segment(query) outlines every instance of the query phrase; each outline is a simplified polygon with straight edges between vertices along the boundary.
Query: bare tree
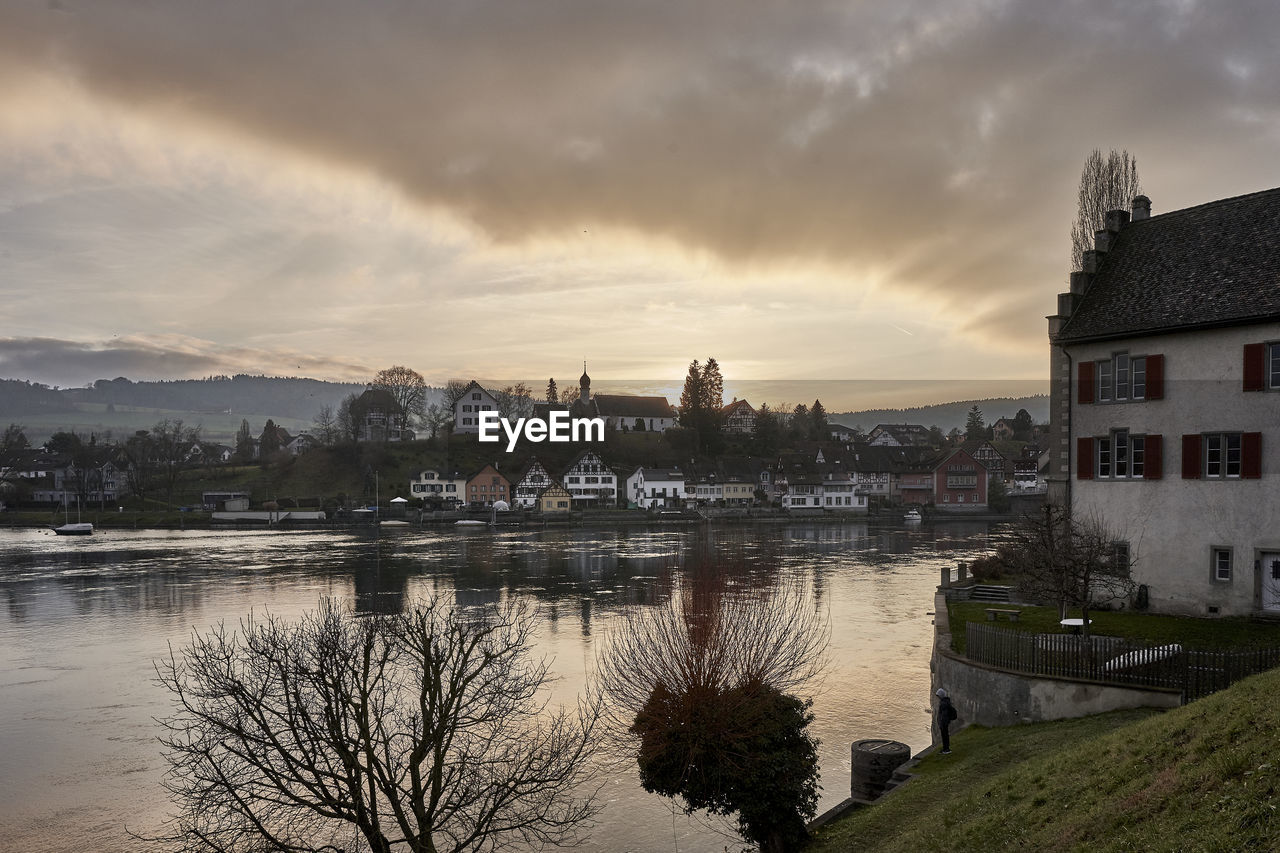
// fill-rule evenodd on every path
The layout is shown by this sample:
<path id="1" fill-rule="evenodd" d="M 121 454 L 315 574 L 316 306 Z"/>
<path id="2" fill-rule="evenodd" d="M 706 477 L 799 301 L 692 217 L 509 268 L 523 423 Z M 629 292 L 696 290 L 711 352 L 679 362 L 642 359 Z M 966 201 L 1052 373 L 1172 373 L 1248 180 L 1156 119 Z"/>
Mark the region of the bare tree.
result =
<path id="1" fill-rule="evenodd" d="M 354 444 L 358 442 L 361 430 L 361 423 L 357 405 L 360 395 L 353 393 L 345 397 L 340 403 L 336 418 L 336 424 L 338 440 Z"/>
<path id="2" fill-rule="evenodd" d="M 411 423 L 411 419 L 422 415 L 426 401 L 426 384 L 422 375 L 409 368 L 398 365 L 378 372 L 373 381 L 373 387 L 388 391 L 404 412 L 406 427 Z"/>
<path id="3" fill-rule="evenodd" d="M 494 395 L 497 401 L 499 414 L 503 417 L 512 420 L 529 416 L 533 410 L 532 391 L 522 381 L 513 385 L 507 386 Z"/>
<path id="4" fill-rule="evenodd" d="M 1001 566 L 1017 577 L 1019 585 L 1029 595 L 1051 601 L 1058 607 L 1060 618 L 1064 618 L 1069 607 L 1079 607 L 1084 623 L 1084 632 L 1087 637 L 1090 609 L 1128 600 L 1136 589 L 1131 573 L 1135 557 L 1121 536 L 1096 519 L 1081 520 L 1073 517 L 1061 506 L 1046 504 L 1038 518 L 1029 518 L 996 550 Z"/>
<path id="5" fill-rule="evenodd" d="M 200 441 L 200 427 L 185 427 L 182 419 L 164 419 L 155 424 L 150 433 L 150 448 L 159 484 L 165 495 L 166 506 L 171 506 L 174 492 L 180 472 L 186 465 L 192 446 Z"/>
<path id="6" fill-rule="evenodd" d="M 454 410 L 456 404 L 468 390 L 471 384 L 469 381 L 458 379 L 450 379 L 446 384 L 444 391 L 444 404 L 450 411 Z"/>
<path id="7" fill-rule="evenodd" d="M 454 413 L 452 408 L 436 403 L 432 403 L 426 407 L 423 417 L 423 423 L 430 431 L 432 439 L 436 437 L 440 430 L 448 428 L 454 422 Z"/>
<path id="8" fill-rule="evenodd" d="M 730 583 L 731 566 L 712 558 L 694 571 L 692 579 L 664 605 L 627 611 L 610 634 L 597 662 L 614 747 L 636 758 L 645 789 L 684 800 L 686 812 L 702 808 L 717 814 L 737 814 L 740 833 L 768 850 L 792 849 L 805 838 L 805 819 L 816 811 L 818 770 L 815 741 L 806 734 L 810 703 L 791 694 L 812 685 L 825 666 L 829 631 L 827 620 L 797 581 L 779 580 L 771 586 L 753 588 Z"/>
<path id="9" fill-rule="evenodd" d="M 1113 150 L 1105 157 L 1096 149 L 1087 156 L 1082 172 L 1078 195 L 1078 211 L 1071 228 L 1071 269 L 1079 269 L 1083 252 L 1094 249 L 1095 232 L 1105 227 L 1105 214 L 1112 209 L 1128 210 L 1134 198 L 1142 193 L 1135 158 L 1126 150 L 1119 152 Z"/>
<path id="10" fill-rule="evenodd" d="M 521 605 L 462 613 L 433 598 L 393 615 L 359 616 L 330 601 L 295 622 L 249 617 L 233 632 L 222 624 L 159 664 L 156 671 L 177 705 L 173 715 L 162 721 L 170 771 L 165 784 L 178 808 L 163 837 L 150 839 L 170 851 L 482 851 L 572 843 L 599 809 L 589 760 L 600 705 L 584 699 L 575 711 L 546 708 L 547 663 L 530 658 L 533 615 Z"/>
<path id="11" fill-rule="evenodd" d="M 339 434 L 338 420 L 332 406 L 324 405 L 313 419 L 314 435 L 322 445 L 331 445 L 337 442 Z"/>

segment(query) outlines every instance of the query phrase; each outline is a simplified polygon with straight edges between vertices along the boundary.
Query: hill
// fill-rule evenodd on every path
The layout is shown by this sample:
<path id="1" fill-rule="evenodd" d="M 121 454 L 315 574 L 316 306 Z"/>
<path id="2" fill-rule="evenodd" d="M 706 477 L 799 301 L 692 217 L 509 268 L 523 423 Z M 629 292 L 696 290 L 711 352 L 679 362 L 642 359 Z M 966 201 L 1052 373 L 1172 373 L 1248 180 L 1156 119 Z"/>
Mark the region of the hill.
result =
<path id="1" fill-rule="evenodd" d="M 162 418 L 179 418 L 189 425 L 201 425 L 206 439 L 229 444 L 242 419 L 248 419 L 256 433 L 269 417 L 294 432 L 309 426 L 314 415 L 324 406 L 337 407 L 345 396 L 362 391 L 365 385 L 300 378 L 235 375 L 192 380 L 134 382 L 125 378 L 101 379 L 84 388 L 58 389 L 19 380 L 0 379 L 0 421 L 24 424 L 29 439 L 38 444 L 59 430 L 127 435 L 138 429 L 146 429 Z"/>
<path id="2" fill-rule="evenodd" d="M 968 729 L 953 738 L 953 755 L 930 755 L 917 766 L 919 776 L 874 807 L 861 809 L 823 829 L 809 851 L 935 851 L 984 853 L 995 849 L 1054 851 L 1207 851 L 1280 849 L 1280 817 L 1276 814 L 1280 766 L 1274 755 L 1280 718 L 1280 669 L 1245 680 L 1224 691 L 1167 713 L 1122 712 L 1077 720 L 1000 729 Z"/>
<path id="3" fill-rule="evenodd" d="M 829 421 L 851 427 L 860 427 L 865 434 L 878 424 L 894 424 L 913 423 L 928 427 L 936 425 L 946 432 L 954 428 L 964 430 L 969 410 L 976 404 L 983 413 L 985 422 L 989 425 L 1001 417 L 1013 418 L 1019 409 L 1026 409 L 1031 416 L 1034 423 L 1047 423 L 1049 419 L 1049 395 L 1036 395 L 1025 397 L 1005 397 L 962 401 L 911 408 L 893 409 L 872 409 L 828 415 Z"/>

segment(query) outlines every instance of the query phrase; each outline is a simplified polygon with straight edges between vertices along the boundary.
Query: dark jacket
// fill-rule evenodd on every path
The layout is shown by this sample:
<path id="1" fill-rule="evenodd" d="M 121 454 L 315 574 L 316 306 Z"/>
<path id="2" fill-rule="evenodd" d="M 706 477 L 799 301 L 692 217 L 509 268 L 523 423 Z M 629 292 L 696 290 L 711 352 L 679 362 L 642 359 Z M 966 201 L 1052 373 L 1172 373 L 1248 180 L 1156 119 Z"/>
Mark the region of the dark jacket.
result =
<path id="1" fill-rule="evenodd" d="M 956 719 L 958 715 L 951 701 L 950 697 L 942 697 L 939 702 L 937 712 L 937 719 L 940 726 L 945 728 Z"/>

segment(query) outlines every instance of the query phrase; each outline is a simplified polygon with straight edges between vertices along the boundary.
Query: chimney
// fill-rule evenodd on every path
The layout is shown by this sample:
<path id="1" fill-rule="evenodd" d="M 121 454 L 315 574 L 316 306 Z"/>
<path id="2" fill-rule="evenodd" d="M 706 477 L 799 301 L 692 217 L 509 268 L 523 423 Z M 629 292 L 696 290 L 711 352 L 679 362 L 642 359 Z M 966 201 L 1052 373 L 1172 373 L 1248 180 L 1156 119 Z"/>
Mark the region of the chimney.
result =
<path id="1" fill-rule="evenodd" d="M 1109 249 L 1111 241 L 1112 232 L 1106 229 L 1095 231 L 1095 241 L 1094 250 L 1096 254 L 1101 255 L 1106 253 Z"/>
<path id="2" fill-rule="evenodd" d="M 1144 195 L 1139 195 L 1134 198 L 1132 202 L 1132 220 L 1134 222 L 1150 218 L 1151 204 L 1151 200 Z"/>
<path id="3" fill-rule="evenodd" d="M 1105 229 L 1112 234 L 1117 234 L 1130 222 L 1130 212 L 1122 210 L 1111 210 L 1106 213 L 1105 218 Z"/>

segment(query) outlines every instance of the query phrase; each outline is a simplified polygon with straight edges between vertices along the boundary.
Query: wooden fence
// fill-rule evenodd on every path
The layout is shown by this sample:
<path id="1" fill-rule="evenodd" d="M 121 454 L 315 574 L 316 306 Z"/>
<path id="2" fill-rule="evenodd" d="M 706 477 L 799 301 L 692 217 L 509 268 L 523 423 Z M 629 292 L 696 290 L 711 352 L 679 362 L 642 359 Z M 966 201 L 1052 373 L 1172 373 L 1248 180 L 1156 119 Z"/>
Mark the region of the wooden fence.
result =
<path id="1" fill-rule="evenodd" d="M 1184 704 L 1225 688 L 1236 681 L 1280 665 L 1280 647 L 1225 650 L 1187 649 L 1178 644 L 1160 644 L 1122 638 L 1063 634 L 1035 634 L 969 622 L 966 626 L 966 657 L 976 662 L 1031 675 L 1089 680 L 1111 684 L 1180 690 Z"/>

